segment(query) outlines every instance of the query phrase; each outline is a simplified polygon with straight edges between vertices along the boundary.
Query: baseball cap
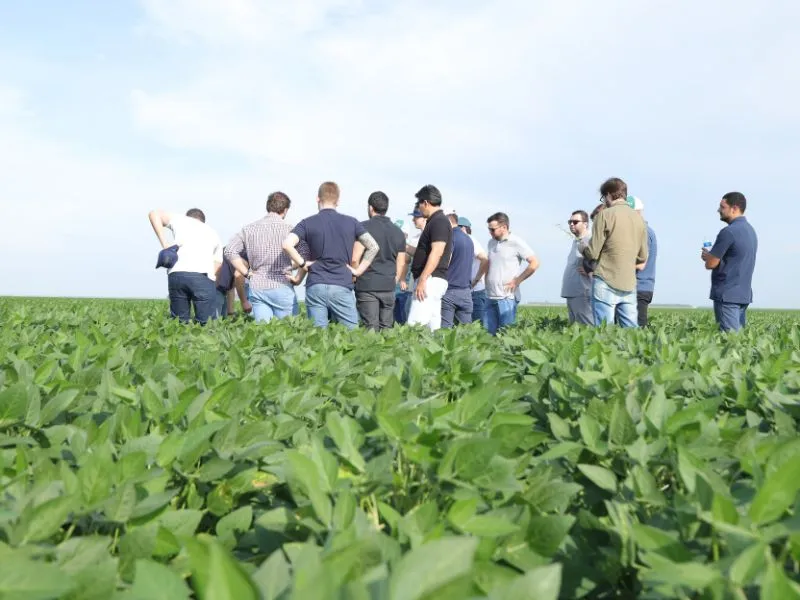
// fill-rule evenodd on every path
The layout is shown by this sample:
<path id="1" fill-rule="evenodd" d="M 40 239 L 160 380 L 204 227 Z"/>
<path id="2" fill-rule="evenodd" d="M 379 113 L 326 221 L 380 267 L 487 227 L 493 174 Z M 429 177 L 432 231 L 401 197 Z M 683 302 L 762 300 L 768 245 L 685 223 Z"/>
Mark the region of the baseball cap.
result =
<path id="1" fill-rule="evenodd" d="M 457 223 L 458 226 L 467 227 L 471 227 L 471 223 L 470 220 L 465 217 L 459 217 Z"/>
<path id="2" fill-rule="evenodd" d="M 626 201 L 629 206 L 633 209 L 639 211 L 644 209 L 644 205 L 640 198 L 633 196 L 627 196 Z"/>
<path id="3" fill-rule="evenodd" d="M 409 216 L 411 216 L 415 218 L 422 217 L 424 217 L 424 214 L 417 208 L 415 209 L 414 209 L 412 213 L 409 213 Z"/>
<path id="4" fill-rule="evenodd" d="M 178 259 L 178 245 L 173 245 L 160 251 L 158 255 L 157 263 L 155 268 L 163 267 L 164 268 L 171 269 L 176 263 Z"/>
<path id="5" fill-rule="evenodd" d="M 394 223 L 398 228 L 400 228 L 403 233 L 407 235 L 409 234 L 410 230 L 408 223 L 402 219 L 398 219 L 394 221 Z"/>

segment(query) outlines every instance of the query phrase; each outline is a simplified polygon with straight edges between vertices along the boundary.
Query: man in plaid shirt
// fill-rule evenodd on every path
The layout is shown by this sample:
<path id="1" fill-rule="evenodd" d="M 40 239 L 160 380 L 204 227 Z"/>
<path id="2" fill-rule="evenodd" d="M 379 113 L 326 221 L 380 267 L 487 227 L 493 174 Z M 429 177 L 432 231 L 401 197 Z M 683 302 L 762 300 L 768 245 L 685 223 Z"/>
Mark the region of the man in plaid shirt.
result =
<path id="1" fill-rule="evenodd" d="M 238 272 L 249 280 L 248 298 L 252 306 L 252 314 L 257 322 L 266 322 L 274 318 L 284 318 L 292 315 L 297 303 L 292 276 L 293 265 L 291 260 L 282 248 L 283 241 L 293 229 L 293 225 L 285 221 L 291 202 L 285 193 L 277 191 L 270 194 L 266 204 L 267 214 L 262 218 L 243 227 L 241 231 L 234 235 L 225 248 L 224 255 Z M 239 254 L 244 251 L 249 260 L 249 268 Z M 299 248 L 301 255 L 307 255 L 307 248 Z"/>

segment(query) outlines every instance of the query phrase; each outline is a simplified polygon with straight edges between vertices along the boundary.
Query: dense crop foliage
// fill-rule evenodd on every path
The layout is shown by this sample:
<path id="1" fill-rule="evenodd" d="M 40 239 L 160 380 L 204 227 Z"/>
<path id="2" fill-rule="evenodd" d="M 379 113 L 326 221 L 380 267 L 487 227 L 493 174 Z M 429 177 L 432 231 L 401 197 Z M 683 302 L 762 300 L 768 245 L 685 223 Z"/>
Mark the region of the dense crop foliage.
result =
<path id="1" fill-rule="evenodd" d="M 800 598 L 797 582 L 800 556 L 800 316 L 792 313 L 750 313 L 750 328 L 740 335 L 718 335 L 709 311 L 654 312 L 652 331 L 569 329 L 561 311 L 529 309 L 522 312 L 523 325 L 494 340 L 476 326 L 435 334 L 399 328 L 384 334 L 313 329 L 304 318 L 258 327 L 241 319 L 187 327 L 165 319 L 165 302 L 0 299 L 0 598 L 179 599 L 415 599 L 696 598 Z"/>

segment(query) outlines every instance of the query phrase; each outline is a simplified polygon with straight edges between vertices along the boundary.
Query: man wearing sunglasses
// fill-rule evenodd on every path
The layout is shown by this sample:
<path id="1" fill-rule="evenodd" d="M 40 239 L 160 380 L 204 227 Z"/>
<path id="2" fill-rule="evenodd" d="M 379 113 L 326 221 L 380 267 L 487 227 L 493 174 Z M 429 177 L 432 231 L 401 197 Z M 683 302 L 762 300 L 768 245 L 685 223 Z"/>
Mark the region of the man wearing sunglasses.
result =
<path id="1" fill-rule="evenodd" d="M 486 288 L 488 299 L 486 318 L 487 328 L 491 335 L 496 335 L 499 329 L 516 323 L 517 303 L 517 294 L 520 284 L 533 274 L 539 266 L 539 261 L 529 245 L 518 236 L 509 231 L 509 217 L 504 213 L 498 212 L 488 218 L 487 222 L 491 237 L 487 250 L 489 264 L 486 279 Z M 527 262 L 527 266 L 523 272 L 519 273 L 520 264 Z"/>
<path id="2" fill-rule="evenodd" d="M 575 323 L 586 325 L 594 325 L 594 318 L 591 303 L 591 291 L 592 283 L 583 266 L 583 250 L 588 244 L 590 237 L 588 212 L 581 210 L 576 210 L 571 215 L 568 222 L 570 232 L 574 237 L 562 281 L 561 297 L 566 299 L 570 324 Z"/>

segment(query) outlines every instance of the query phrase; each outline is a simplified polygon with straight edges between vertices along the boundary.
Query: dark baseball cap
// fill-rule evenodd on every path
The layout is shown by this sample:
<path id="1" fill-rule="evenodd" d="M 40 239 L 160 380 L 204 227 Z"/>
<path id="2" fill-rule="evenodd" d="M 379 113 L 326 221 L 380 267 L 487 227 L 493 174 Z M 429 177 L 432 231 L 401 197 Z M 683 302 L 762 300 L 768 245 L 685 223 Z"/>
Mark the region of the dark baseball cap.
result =
<path id="1" fill-rule="evenodd" d="M 173 245 L 160 251 L 158 255 L 157 263 L 155 268 L 164 268 L 171 269 L 176 263 L 178 259 L 178 245 Z"/>
<path id="2" fill-rule="evenodd" d="M 417 208 L 415 208 L 409 215 L 415 218 L 424 217 L 424 214 Z"/>

